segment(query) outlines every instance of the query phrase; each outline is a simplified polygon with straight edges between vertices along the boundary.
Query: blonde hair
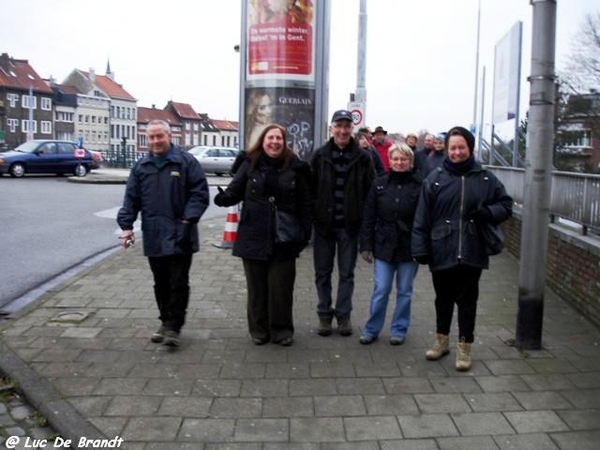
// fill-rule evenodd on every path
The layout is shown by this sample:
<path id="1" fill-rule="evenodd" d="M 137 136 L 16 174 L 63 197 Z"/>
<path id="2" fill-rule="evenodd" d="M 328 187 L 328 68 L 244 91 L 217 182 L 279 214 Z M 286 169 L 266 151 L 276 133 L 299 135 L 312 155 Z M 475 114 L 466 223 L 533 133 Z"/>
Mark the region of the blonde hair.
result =
<path id="1" fill-rule="evenodd" d="M 405 143 L 399 144 L 393 144 L 388 150 L 388 160 L 392 154 L 397 152 L 410 159 L 410 166 L 412 170 L 414 159 L 414 154 L 411 148 Z"/>

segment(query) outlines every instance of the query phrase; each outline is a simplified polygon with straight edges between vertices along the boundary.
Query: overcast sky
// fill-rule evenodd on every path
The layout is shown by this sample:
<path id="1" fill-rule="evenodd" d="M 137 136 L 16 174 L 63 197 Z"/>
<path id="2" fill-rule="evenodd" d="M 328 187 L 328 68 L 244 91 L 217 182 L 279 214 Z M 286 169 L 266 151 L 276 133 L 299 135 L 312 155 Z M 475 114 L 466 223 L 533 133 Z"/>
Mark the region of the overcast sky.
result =
<path id="1" fill-rule="evenodd" d="M 41 77 L 52 77 L 62 82 L 74 68 L 89 70 L 92 66 L 98 74 L 104 74 L 108 59 L 118 82 L 138 100 L 138 106 L 162 108 L 170 100 L 191 104 L 197 112 L 208 113 L 212 118 L 238 120 L 239 96 L 239 54 L 232 49 L 240 42 L 241 0 L 172 0 L 163 3 L 138 0 L 105 0 L 101 2 L 74 0 L 1 0 L 0 51 L 16 58 L 28 60 Z M 478 0 L 367 0 L 367 123 L 373 128 L 379 124 L 390 131 L 405 133 L 425 129 L 435 133 L 457 124 L 468 126 L 473 119 Z M 490 122 L 494 47 L 516 21 L 523 20 L 523 50 L 521 110 L 527 110 L 529 86 L 532 7 L 529 0 L 481 0 L 480 67 L 486 66 L 486 122 Z M 331 0 L 330 80 L 329 113 L 346 106 L 349 94 L 356 89 L 356 65 L 359 0 Z M 556 57 L 558 71 L 563 67 L 575 34 L 587 13 L 599 11 L 598 0 L 558 0 Z"/>

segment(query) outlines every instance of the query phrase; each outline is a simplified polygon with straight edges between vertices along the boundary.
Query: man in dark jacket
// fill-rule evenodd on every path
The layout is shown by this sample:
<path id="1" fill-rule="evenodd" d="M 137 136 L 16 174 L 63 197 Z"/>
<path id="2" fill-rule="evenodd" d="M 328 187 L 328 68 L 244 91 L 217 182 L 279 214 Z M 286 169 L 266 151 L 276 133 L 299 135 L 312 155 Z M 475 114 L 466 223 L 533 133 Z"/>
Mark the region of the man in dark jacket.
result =
<path id="1" fill-rule="evenodd" d="M 128 180 L 122 208 L 118 211 L 117 222 L 123 231 L 119 239 L 125 249 L 135 241 L 133 226 L 139 212 L 141 212 L 144 250 L 154 277 L 154 289 L 161 325 L 151 337 L 152 342 L 178 347 L 180 332 L 184 323 L 189 297 L 189 273 L 193 253 L 199 251 L 199 241 L 197 224 L 209 204 L 208 185 L 202 168 L 194 157 L 171 143 L 171 131 L 168 123 L 160 120 L 151 120 L 148 125 L 146 133 L 150 152 L 136 163 L 132 169 Z"/>
<path id="2" fill-rule="evenodd" d="M 362 218 L 364 202 L 374 178 L 375 173 L 370 155 L 359 148 L 357 143 L 352 137 L 352 114 L 344 109 L 334 112 L 330 128 L 331 138 L 323 147 L 316 150 L 311 162 L 313 176 L 314 202 L 313 212 L 314 234 L 314 258 L 315 280 L 318 297 L 317 313 L 319 318 L 318 335 L 327 336 L 332 333 L 332 320 L 335 315 L 338 325 L 338 332 L 343 336 L 352 335 L 351 315 L 354 284 L 354 272 L 358 250 L 358 239 Z M 331 279 L 336 251 L 338 264 L 339 281 L 335 306 L 332 308 L 332 290 Z"/>

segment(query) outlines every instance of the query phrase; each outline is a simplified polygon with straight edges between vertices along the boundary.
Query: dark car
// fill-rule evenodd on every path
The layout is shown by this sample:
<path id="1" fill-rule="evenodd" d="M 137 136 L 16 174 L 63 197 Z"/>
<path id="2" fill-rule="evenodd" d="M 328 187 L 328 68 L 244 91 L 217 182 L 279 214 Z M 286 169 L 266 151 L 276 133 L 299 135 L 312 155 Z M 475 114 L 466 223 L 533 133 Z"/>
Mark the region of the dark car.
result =
<path id="1" fill-rule="evenodd" d="M 96 164 L 90 151 L 78 147 L 74 142 L 54 140 L 32 140 L 18 146 L 13 150 L 0 154 L 0 175 L 8 173 L 12 178 L 19 178 L 28 173 L 53 173 L 62 175 L 67 173 L 82 177 L 86 175 Z"/>
<path id="2" fill-rule="evenodd" d="M 239 152 L 237 148 L 205 146 L 197 146 L 190 149 L 188 152 L 194 156 L 199 161 L 205 172 L 209 173 L 213 173 L 219 176 L 230 173 L 232 166 Z"/>

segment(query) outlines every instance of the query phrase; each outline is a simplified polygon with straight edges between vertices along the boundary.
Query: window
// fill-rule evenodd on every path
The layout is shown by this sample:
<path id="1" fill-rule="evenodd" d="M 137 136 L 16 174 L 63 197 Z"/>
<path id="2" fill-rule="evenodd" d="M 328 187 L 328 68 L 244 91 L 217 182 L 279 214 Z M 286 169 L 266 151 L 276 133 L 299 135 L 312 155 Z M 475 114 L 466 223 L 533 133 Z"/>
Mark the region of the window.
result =
<path id="1" fill-rule="evenodd" d="M 52 108 L 52 103 L 51 99 L 46 97 L 42 97 L 41 100 L 41 109 L 43 110 L 50 111 Z"/>
<path id="2" fill-rule="evenodd" d="M 193 129 L 194 131 L 198 131 L 199 127 L 198 123 L 194 123 L 193 125 Z"/>
<path id="3" fill-rule="evenodd" d="M 72 144 L 66 143 L 58 143 L 58 153 L 63 154 L 74 154 L 75 148 L 76 146 Z"/>
<path id="4" fill-rule="evenodd" d="M 144 134 L 140 134 L 139 137 L 139 146 L 142 147 L 147 147 L 147 136 Z"/>
<path id="5" fill-rule="evenodd" d="M 108 124 L 108 117 L 104 117 L 104 124 Z"/>
<path id="6" fill-rule="evenodd" d="M 52 132 L 52 122 L 50 121 L 41 121 L 41 133 L 44 134 L 51 134 Z"/>
<path id="7" fill-rule="evenodd" d="M 96 122 L 96 116 L 91 116 L 91 121 L 94 125 Z"/>
<path id="8" fill-rule="evenodd" d="M 36 109 L 37 102 L 37 98 L 35 96 L 23 95 L 22 98 L 22 102 L 23 108 L 27 108 Z"/>
<path id="9" fill-rule="evenodd" d="M 9 118 L 6 122 L 9 128 L 11 133 L 15 133 L 17 128 L 18 128 L 19 123 L 19 119 Z"/>
<path id="10" fill-rule="evenodd" d="M 90 117 L 89 115 L 85 115 L 84 121 L 86 122 L 84 123 L 89 123 L 90 121 Z"/>
<path id="11" fill-rule="evenodd" d="M 185 130 L 190 130 L 191 127 L 189 122 L 185 122 Z"/>
<path id="12" fill-rule="evenodd" d="M 37 121 L 33 120 L 31 122 L 31 127 L 29 126 L 31 121 L 27 120 L 22 120 L 22 124 L 21 125 L 23 132 L 27 133 L 28 132 L 37 133 Z"/>
<path id="13" fill-rule="evenodd" d="M 7 96 L 7 100 L 9 101 L 10 105 L 10 107 L 14 108 L 19 99 L 19 97 L 17 94 L 13 93 L 8 93 Z"/>

